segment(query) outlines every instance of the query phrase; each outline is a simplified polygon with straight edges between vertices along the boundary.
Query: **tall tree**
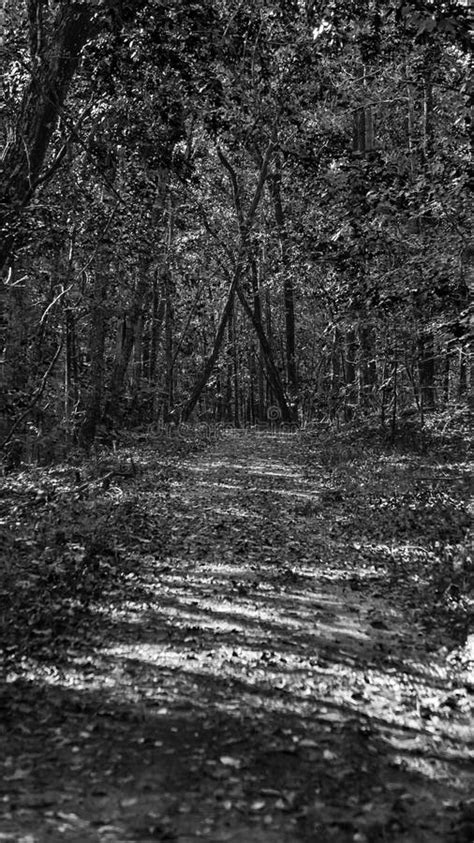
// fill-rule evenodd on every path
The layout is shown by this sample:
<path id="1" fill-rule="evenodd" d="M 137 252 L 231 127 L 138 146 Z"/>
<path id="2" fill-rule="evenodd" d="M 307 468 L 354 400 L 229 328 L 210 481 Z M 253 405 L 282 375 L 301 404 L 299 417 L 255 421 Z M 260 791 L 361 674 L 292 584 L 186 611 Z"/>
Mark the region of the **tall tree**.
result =
<path id="1" fill-rule="evenodd" d="M 3 270 L 15 243 L 21 235 L 21 219 L 23 210 L 31 200 L 39 186 L 51 178 L 63 159 L 67 146 L 67 142 L 57 149 L 51 160 L 46 159 L 58 121 L 63 115 L 64 106 L 81 59 L 81 53 L 88 40 L 113 22 L 116 29 L 122 22 L 122 13 L 127 20 L 145 4 L 142 0 L 115 3 L 111 0 L 100 6 L 90 0 L 60 0 L 54 13 L 45 0 L 27 0 L 25 17 L 15 15 L 15 23 L 27 27 L 29 77 L 25 81 L 20 103 L 13 125 L 8 126 L 8 136 L 0 173 L 0 272 Z M 3 13 L 7 15 L 11 0 L 7 0 Z"/>
<path id="2" fill-rule="evenodd" d="M 46 155 L 74 75 L 78 67 L 81 51 L 93 29 L 95 17 L 89 2 L 61 2 L 53 19 L 48 21 L 49 15 L 43 0 L 30 0 L 27 4 L 27 16 L 30 71 L 30 79 L 26 83 L 15 123 L 10 129 L 0 175 L 0 272 L 5 265 L 20 231 L 20 223 L 22 211 L 31 199 L 40 183 L 50 176 L 58 164 L 62 154 L 60 149 L 47 170 L 43 171 Z"/>

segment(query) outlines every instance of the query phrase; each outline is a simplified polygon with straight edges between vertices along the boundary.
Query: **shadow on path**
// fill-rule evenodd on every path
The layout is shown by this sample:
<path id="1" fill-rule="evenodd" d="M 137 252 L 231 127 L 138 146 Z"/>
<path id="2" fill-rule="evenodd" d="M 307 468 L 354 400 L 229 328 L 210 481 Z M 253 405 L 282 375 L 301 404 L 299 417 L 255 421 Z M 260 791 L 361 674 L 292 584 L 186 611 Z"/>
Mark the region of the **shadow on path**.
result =
<path id="1" fill-rule="evenodd" d="M 427 653 L 423 635 L 402 608 L 374 595 L 374 588 L 351 588 L 351 578 L 359 563 L 358 551 L 337 542 L 337 528 L 355 517 L 326 487 L 327 472 L 320 466 L 302 467 L 300 437 L 232 433 L 224 435 L 209 451 L 181 463 L 181 479 L 171 482 L 165 497 L 156 495 L 150 483 L 135 491 L 130 506 L 144 512 L 145 531 L 126 547 L 138 570 L 126 600 L 119 606 L 95 605 L 102 618 L 102 647 L 89 654 L 70 651 L 62 664 L 28 661 L 2 686 L 2 765 L 0 841 L 31 843 L 148 841 L 290 843 L 299 841 L 468 843 L 471 828 L 467 810 L 473 749 L 467 688 L 454 678 L 443 659 Z"/>

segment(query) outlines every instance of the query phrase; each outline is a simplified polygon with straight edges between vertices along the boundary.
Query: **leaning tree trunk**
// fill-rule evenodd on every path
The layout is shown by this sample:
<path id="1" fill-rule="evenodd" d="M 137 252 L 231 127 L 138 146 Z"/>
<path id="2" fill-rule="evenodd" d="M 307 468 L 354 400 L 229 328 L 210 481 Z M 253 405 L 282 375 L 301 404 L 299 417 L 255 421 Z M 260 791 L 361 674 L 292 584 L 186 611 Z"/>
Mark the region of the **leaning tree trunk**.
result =
<path id="1" fill-rule="evenodd" d="M 258 292 L 253 281 L 254 295 L 254 309 L 251 308 L 240 286 L 240 276 L 236 282 L 235 290 L 243 307 L 251 322 L 259 340 L 263 355 L 269 380 L 279 406 L 284 421 L 294 421 L 295 414 L 288 403 L 278 370 L 274 362 L 271 346 L 265 334 L 260 313 L 260 301 Z M 241 199 L 241 194 L 235 169 L 219 147 L 218 149 L 218 157 L 229 175 L 232 190 L 234 205 L 240 236 L 240 246 L 242 254 L 246 256 L 250 266 L 251 272 L 254 265 L 254 258 L 249 237 L 249 226 L 244 214 Z M 269 163 L 274 149 L 274 137 L 268 147 L 261 165 L 260 181 L 262 189 L 265 181 Z M 275 138 L 276 132 L 275 127 L 273 135 Z M 255 197 L 253 204 L 256 210 Z"/>
<path id="2" fill-rule="evenodd" d="M 23 212 L 39 187 L 53 175 L 63 158 L 65 147 L 61 150 L 46 169 L 45 162 L 55 129 L 80 61 L 81 51 L 90 37 L 109 25 L 109 18 L 106 12 L 109 0 L 103 4 L 103 14 L 101 18 L 100 4 L 89 0 L 60 0 L 57 4 L 57 11 L 50 25 L 45 19 L 44 10 L 47 4 L 31 0 L 27 5 L 29 37 L 31 78 L 23 93 L 19 116 L 3 155 L 0 173 L 0 274 L 5 267 L 17 242 L 21 239 L 21 220 Z M 110 6 L 115 12 L 114 22 L 121 25 L 124 14 L 129 21 L 145 4 L 145 0 L 129 0 L 127 6 L 110 1 Z M 116 12 L 117 5 L 121 6 L 122 18 Z"/>
<path id="3" fill-rule="evenodd" d="M 242 271 L 242 264 L 238 263 L 231 283 L 229 289 L 227 297 L 221 316 L 217 332 L 214 341 L 212 350 L 206 361 L 197 381 L 190 395 L 180 413 L 180 420 L 184 422 L 188 420 L 206 385 L 217 361 L 219 356 L 228 323 L 233 310 L 236 286 Z"/>
<path id="4" fill-rule="evenodd" d="M 241 288 L 237 284 L 236 291 L 243 308 L 250 320 L 253 326 L 259 341 L 269 382 L 271 386 L 280 409 L 283 421 L 292 422 L 296 420 L 296 416 L 295 412 L 288 403 L 287 399 L 278 369 L 274 361 L 271 347 L 266 335 L 261 321 L 249 305 Z"/>
<path id="5" fill-rule="evenodd" d="M 239 219 L 239 228 L 241 239 L 240 247 L 226 301 L 222 313 L 212 350 L 206 362 L 195 386 L 180 413 L 181 420 L 186 421 L 190 416 L 202 392 L 208 381 L 219 356 L 226 328 L 233 309 L 235 294 L 245 267 L 245 261 L 248 249 L 248 241 L 251 228 L 260 202 L 267 177 L 269 164 L 274 148 L 274 135 L 269 142 L 261 165 L 258 179 L 250 206 L 245 217 L 239 202 L 238 207 L 240 212 Z M 227 161 L 219 148 L 218 155 L 228 169 Z M 233 186 L 235 191 L 235 180 Z"/>
<path id="6" fill-rule="evenodd" d="M 46 39 L 44 31 L 38 33 L 35 46 L 31 46 L 32 77 L 24 92 L 18 119 L 12 138 L 5 151 L 0 179 L 0 271 L 3 269 L 19 236 L 22 211 L 30 201 L 38 186 L 48 176 L 42 171 L 52 136 L 78 64 L 81 51 L 92 31 L 94 17 L 89 2 L 69 2 L 60 4 L 47 45 L 42 44 Z"/>

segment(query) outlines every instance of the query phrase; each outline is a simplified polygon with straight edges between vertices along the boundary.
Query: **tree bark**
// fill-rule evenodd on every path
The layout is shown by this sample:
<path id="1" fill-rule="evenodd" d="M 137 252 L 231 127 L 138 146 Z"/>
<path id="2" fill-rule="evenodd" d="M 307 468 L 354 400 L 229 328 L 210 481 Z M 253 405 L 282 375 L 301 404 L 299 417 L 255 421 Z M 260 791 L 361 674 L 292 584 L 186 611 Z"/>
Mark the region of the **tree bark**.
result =
<path id="1" fill-rule="evenodd" d="M 461 400 L 467 395 L 468 389 L 467 390 L 468 349 L 462 344 L 459 351 L 459 369 L 458 392 L 458 398 Z"/>
<path id="2" fill-rule="evenodd" d="M 296 358 L 294 288 L 289 257 L 289 247 L 285 225 L 285 218 L 281 194 L 281 159 L 276 156 L 275 170 L 269 183 L 280 247 L 280 253 L 284 279 L 284 301 L 286 352 L 286 365 L 288 385 L 292 394 L 296 397 L 298 390 L 298 382 Z"/>
<path id="3" fill-rule="evenodd" d="M 435 409 L 436 401 L 435 374 L 435 362 L 434 339 L 432 332 L 428 332 L 419 334 L 417 343 L 418 345 L 418 365 L 420 392 L 422 407 L 425 410 Z"/>
<path id="4" fill-rule="evenodd" d="M 165 312 L 165 297 L 159 292 L 157 283 L 156 272 L 153 283 L 152 318 L 150 332 L 150 349 L 148 369 L 148 378 L 150 383 L 154 382 L 156 372 L 161 333 Z"/>
<path id="5" fill-rule="evenodd" d="M 238 354 L 236 339 L 236 313 L 235 308 L 229 318 L 229 349 L 231 356 L 232 389 L 233 397 L 233 423 L 236 428 L 240 427 L 239 384 L 239 377 Z"/>
<path id="6" fill-rule="evenodd" d="M 180 412 L 180 419 L 184 422 L 188 420 L 202 392 L 208 381 L 219 356 L 228 321 L 232 313 L 236 287 L 243 268 L 242 264 L 240 261 L 236 267 L 234 273 L 228 292 L 226 301 L 220 319 L 212 350 L 205 363 L 202 371 L 189 397 Z"/>
<path id="7" fill-rule="evenodd" d="M 443 371 L 443 400 L 446 405 L 449 402 L 450 390 L 450 370 L 451 368 L 450 353 L 447 349 L 444 354 L 442 373 Z"/>
<path id="8" fill-rule="evenodd" d="M 332 340 L 331 357 L 331 370 L 330 393 L 330 413 L 333 418 L 336 418 L 341 395 L 341 372 L 342 366 L 341 343 L 342 340 L 340 328 L 334 327 Z"/>
<path id="9" fill-rule="evenodd" d="M 18 120 L 3 155 L 0 171 L 0 274 L 5 267 L 17 242 L 21 240 L 21 219 L 23 210 L 30 202 L 38 187 L 56 168 L 58 161 L 45 173 L 44 166 L 51 140 L 80 61 L 81 52 L 90 37 L 100 31 L 107 19 L 105 11 L 101 20 L 98 9 L 99 4 L 84 0 L 61 0 L 50 28 L 44 25 L 43 0 L 27 0 L 28 32 L 32 70 L 31 79 L 24 89 Z M 126 7 L 122 6 L 122 15 L 130 19 L 145 5 L 145 0 L 129 0 Z M 116 26 L 123 22 L 114 0 L 109 0 Z"/>
<path id="10" fill-rule="evenodd" d="M 89 449 L 93 442 L 96 434 L 96 429 L 102 418 L 102 403 L 104 386 L 105 366 L 106 312 L 106 305 L 107 283 L 104 266 L 99 266 L 95 272 L 90 330 L 90 341 L 89 350 L 90 366 L 89 387 L 85 402 L 84 415 L 79 434 L 79 442 L 84 448 Z"/>
<path id="11" fill-rule="evenodd" d="M 166 370 L 166 378 L 165 397 L 163 411 L 164 422 L 168 422 L 174 406 L 174 355 L 173 351 L 174 347 L 174 308 L 172 284 L 172 280 L 168 268 L 164 275 L 165 315 L 165 348 Z"/>
<path id="12" fill-rule="evenodd" d="M 344 411 L 346 420 L 350 420 L 353 416 L 354 408 L 357 402 L 356 370 L 357 352 L 357 340 L 354 328 L 349 328 L 346 334 L 345 341 L 345 351 L 344 370 L 346 390 L 347 393 Z"/>
<path id="13" fill-rule="evenodd" d="M 19 117 L 13 137 L 6 150 L 0 175 L 0 271 L 5 267 L 20 232 L 21 213 L 32 197 L 37 187 L 49 145 L 79 61 L 81 50 L 92 32 L 94 19 L 89 2 L 69 2 L 60 4 L 49 41 L 46 45 L 35 45 L 32 58 L 33 68 L 32 77 L 24 92 Z M 30 44 L 33 37 L 30 25 Z"/>
<path id="14" fill-rule="evenodd" d="M 375 358 L 375 331 L 373 327 L 365 322 L 359 325 L 360 363 L 360 400 L 362 404 L 366 404 L 377 383 L 377 372 Z"/>
<path id="15" fill-rule="evenodd" d="M 138 279 L 132 303 L 128 312 L 123 316 L 122 334 L 111 377 L 106 406 L 104 415 L 109 422 L 117 421 L 120 417 L 120 408 L 123 395 L 125 378 L 137 336 L 137 327 L 142 315 L 144 300 L 147 288 L 147 277 L 144 270 Z"/>

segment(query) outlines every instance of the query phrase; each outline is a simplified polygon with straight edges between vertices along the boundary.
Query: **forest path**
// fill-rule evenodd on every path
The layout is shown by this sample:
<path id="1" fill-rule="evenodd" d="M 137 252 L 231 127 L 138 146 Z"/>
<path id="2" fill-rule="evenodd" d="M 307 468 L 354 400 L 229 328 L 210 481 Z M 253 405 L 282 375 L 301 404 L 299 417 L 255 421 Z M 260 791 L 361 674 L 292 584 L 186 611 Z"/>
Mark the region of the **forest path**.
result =
<path id="1" fill-rule="evenodd" d="M 429 652 L 425 638 L 409 610 L 379 585 L 376 547 L 369 542 L 370 514 L 360 522 L 354 495 L 366 480 L 356 476 L 347 496 L 315 446 L 310 453 L 299 435 L 252 434 L 228 431 L 204 452 L 179 461 L 179 470 L 145 473 L 121 506 L 126 527 L 118 550 L 133 559 L 136 572 L 120 603 L 101 607 L 104 645 L 89 656 L 73 656 L 62 666 L 38 664 L 20 684 L 16 725 L 3 739 L 7 749 L 0 840 L 21 843 L 117 843 L 135 841 L 295 843 L 302 841 L 437 843 L 469 843 L 473 828 L 469 796 L 472 726 L 468 708 L 468 687 L 449 665 L 445 654 Z"/>

